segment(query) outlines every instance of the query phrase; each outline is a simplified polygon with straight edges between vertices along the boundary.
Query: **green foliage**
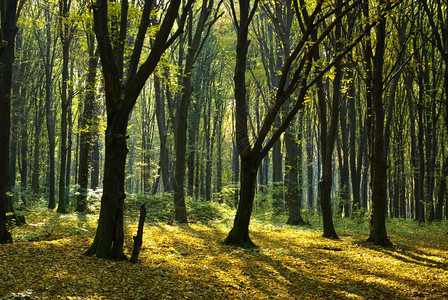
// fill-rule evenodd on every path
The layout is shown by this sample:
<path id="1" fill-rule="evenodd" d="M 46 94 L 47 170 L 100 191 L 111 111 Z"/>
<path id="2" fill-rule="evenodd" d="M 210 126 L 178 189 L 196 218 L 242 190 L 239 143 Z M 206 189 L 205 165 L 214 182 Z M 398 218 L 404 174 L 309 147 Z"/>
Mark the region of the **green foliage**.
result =
<path id="1" fill-rule="evenodd" d="M 220 204 L 216 202 L 210 202 L 202 200 L 201 198 L 197 199 L 189 196 L 186 200 L 187 210 L 189 214 L 189 221 L 192 222 L 208 223 L 217 220 L 222 220 L 231 214 L 231 208 L 225 204 Z"/>
<path id="2" fill-rule="evenodd" d="M 145 204 L 147 208 L 146 222 L 152 223 L 159 222 L 169 222 L 172 218 L 172 213 L 173 197 L 171 193 L 163 193 L 154 195 L 150 195 L 146 193 L 141 193 L 137 194 L 130 194 L 126 201 L 126 208 L 129 212 L 129 215 L 134 215 L 135 217 L 137 211 L 141 204 Z"/>
<path id="3" fill-rule="evenodd" d="M 146 222 L 151 223 L 163 222 L 167 223 L 172 221 L 174 212 L 173 205 L 173 195 L 170 193 L 164 193 L 153 195 L 145 193 L 141 193 L 137 194 L 130 194 L 127 198 L 125 204 L 125 210 L 127 210 L 127 215 L 131 216 L 131 218 L 138 218 L 138 209 L 141 204 L 145 204 L 147 208 Z M 186 203 L 189 221 L 189 222 L 198 223 L 208 223 L 212 221 L 225 219 L 232 214 L 232 210 L 228 205 L 215 202 L 209 202 L 191 197 L 186 197 Z"/>
<path id="4" fill-rule="evenodd" d="M 218 197 L 220 203 L 223 203 L 229 206 L 234 206 L 235 202 L 235 196 L 237 193 L 239 188 L 238 184 L 233 184 L 233 183 L 223 187 L 219 193 L 217 193 L 217 199 Z"/>

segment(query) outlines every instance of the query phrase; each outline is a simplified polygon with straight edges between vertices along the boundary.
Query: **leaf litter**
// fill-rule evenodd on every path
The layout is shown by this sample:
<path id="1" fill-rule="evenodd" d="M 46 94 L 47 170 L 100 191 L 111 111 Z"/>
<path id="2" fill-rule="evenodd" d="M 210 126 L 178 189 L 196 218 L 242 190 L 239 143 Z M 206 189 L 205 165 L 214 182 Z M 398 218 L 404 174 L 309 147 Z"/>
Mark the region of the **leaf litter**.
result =
<path id="1" fill-rule="evenodd" d="M 391 248 L 381 248 L 365 242 L 366 236 L 360 233 L 342 233 L 340 242 L 321 238 L 321 231 L 315 228 L 278 225 L 255 219 L 251 223 L 251 236 L 258 248 L 245 249 L 223 245 L 222 241 L 230 229 L 229 224 L 218 222 L 205 224 L 173 225 L 162 223 L 146 224 L 141 252 L 137 264 L 111 261 L 83 255 L 93 240 L 97 219 L 96 215 L 62 214 L 41 210 L 28 215 L 26 225 L 13 229 L 14 244 L 0 245 L 0 298 L 17 297 L 21 299 L 52 299 L 56 298 L 73 299 L 342 299 L 441 299 L 448 298 L 448 238 L 443 231 L 444 226 L 432 227 L 415 231 L 410 223 L 403 221 L 402 227 L 409 227 L 389 235 L 395 246 Z M 136 221 L 127 221 L 126 226 L 125 252 L 130 256 L 132 249 L 132 236 L 136 234 Z"/>

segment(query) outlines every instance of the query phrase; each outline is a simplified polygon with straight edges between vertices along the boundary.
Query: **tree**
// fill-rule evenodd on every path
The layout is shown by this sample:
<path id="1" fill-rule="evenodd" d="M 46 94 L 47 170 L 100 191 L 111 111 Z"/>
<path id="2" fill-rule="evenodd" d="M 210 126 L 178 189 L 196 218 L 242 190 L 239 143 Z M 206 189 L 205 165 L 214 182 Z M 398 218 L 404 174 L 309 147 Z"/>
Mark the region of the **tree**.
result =
<path id="1" fill-rule="evenodd" d="M 124 187 L 126 158 L 127 154 L 127 128 L 129 116 L 146 81 L 153 72 L 165 50 L 170 46 L 181 32 L 186 16 L 183 14 L 178 25 L 178 30 L 171 36 L 171 32 L 178 14 L 181 0 L 170 1 L 151 46 L 151 50 L 145 60 L 141 62 L 142 51 L 145 45 L 146 34 L 151 23 L 150 17 L 154 2 L 150 0 L 144 1 L 138 31 L 133 43 L 132 52 L 126 72 L 124 71 L 126 38 L 127 34 L 129 3 L 127 0 L 121 1 L 120 19 L 109 16 L 108 0 L 99 0 L 93 4 L 94 31 L 97 39 L 105 87 L 107 124 L 105 139 L 105 152 L 103 186 L 103 192 L 97 230 L 92 244 L 85 254 L 99 257 L 120 260 L 126 259 L 123 250 L 124 233 L 123 224 L 123 204 L 126 196 Z M 188 1 L 186 11 L 192 6 L 192 1 Z"/>
<path id="2" fill-rule="evenodd" d="M 67 120 L 70 101 L 68 98 L 68 88 L 69 74 L 68 70 L 69 66 L 69 62 L 70 44 L 74 34 L 75 25 L 69 20 L 69 16 L 71 4 L 71 0 L 61 0 L 59 4 L 60 13 L 59 18 L 59 32 L 62 45 L 62 79 L 61 102 L 61 159 L 59 179 L 59 194 L 57 211 L 61 213 L 66 213 L 66 201 L 65 197 L 66 193 L 66 185 L 70 183 L 66 181 L 66 172 L 71 172 L 67 168 Z"/>
<path id="3" fill-rule="evenodd" d="M 384 120 L 383 97 L 383 73 L 386 31 L 386 21 L 384 13 L 389 7 L 386 3 L 380 0 L 378 5 L 382 11 L 380 19 L 376 27 L 376 43 L 374 56 L 370 45 L 370 41 L 367 42 L 366 51 L 367 73 L 368 71 L 367 90 L 367 127 L 369 147 L 370 167 L 370 185 L 372 193 L 372 205 L 370 234 L 368 241 L 384 246 L 390 246 L 391 244 L 387 235 L 385 220 L 387 207 L 386 179 L 388 166 L 387 166 L 385 149 L 384 144 Z M 368 18 L 369 5 L 368 1 L 364 1 L 364 12 Z"/>
<path id="4" fill-rule="evenodd" d="M 87 193 L 89 169 L 89 161 L 93 136 L 93 117 L 95 102 L 95 94 L 96 75 L 98 60 L 98 56 L 96 52 L 95 39 L 93 34 L 87 33 L 87 39 L 89 58 L 86 85 L 86 89 L 84 97 L 85 99 L 80 128 L 80 142 L 79 157 L 78 180 L 79 188 L 78 190 L 77 203 L 75 211 L 80 212 L 85 212 L 87 204 Z"/>
<path id="5" fill-rule="evenodd" d="M 0 40 L 0 62 L 1 66 L 0 71 L 0 145 L 3 145 L 0 148 L 0 244 L 12 242 L 12 237 L 7 228 L 6 207 L 8 201 L 9 193 L 10 176 L 9 171 L 9 153 L 10 131 L 10 109 L 11 97 L 12 77 L 15 49 L 15 38 L 17 31 L 16 22 L 23 4 L 22 0 L 18 5 L 18 0 L 4 0 L 0 8 L 1 17 Z"/>
<path id="6" fill-rule="evenodd" d="M 249 236 L 249 226 L 253 205 L 257 174 L 261 161 L 286 130 L 297 113 L 303 106 L 308 90 L 320 78 L 338 61 L 362 38 L 362 34 L 334 58 L 335 59 L 311 78 L 312 58 L 319 45 L 342 19 L 345 14 L 352 9 L 355 4 L 350 6 L 328 24 L 323 32 L 316 39 L 312 39 L 311 34 L 322 21 L 333 15 L 334 11 L 323 13 L 322 8 L 323 1 L 318 1 L 313 11 L 307 20 L 303 20 L 297 0 L 293 2 L 295 9 L 295 17 L 302 26 L 301 30 L 302 35 L 285 61 L 281 71 L 281 77 L 260 131 L 255 137 L 252 144 L 249 138 L 248 129 L 248 109 L 246 91 L 246 77 L 247 55 L 249 46 L 248 31 L 250 23 L 256 12 L 258 4 L 257 0 L 250 7 L 250 1 L 239 0 L 239 19 L 237 18 L 235 4 L 231 2 L 232 13 L 237 34 L 237 41 L 236 60 L 234 77 L 235 105 L 235 122 L 236 142 L 240 158 L 241 171 L 240 180 L 240 190 L 238 206 L 233 226 L 224 242 L 228 244 L 233 244 L 243 247 L 254 247 L 253 243 Z M 296 99 L 278 128 L 273 128 L 274 123 L 283 106 L 293 94 Z M 270 139 L 265 143 L 266 137 L 272 132 Z M 321 12 L 325 17 L 319 18 Z"/>
<path id="7" fill-rule="evenodd" d="M 208 20 L 214 5 L 214 0 L 203 0 L 198 21 L 194 32 L 193 27 L 193 13 L 190 11 L 190 18 L 188 24 L 188 31 L 191 37 L 188 42 L 187 52 L 184 66 L 182 74 L 182 93 L 176 114 L 175 127 L 175 146 L 176 158 L 174 180 L 174 203 L 175 213 L 174 220 L 183 223 L 187 223 L 187 213 L 185 203 L 185 193 L 184 189 L 186 162 L 187 131 L 188 111 L 192 89 L 191 75 L 197 56 L 200 52 L 205 41 L 203 37 L 203 32 L 206 28 Z"/>

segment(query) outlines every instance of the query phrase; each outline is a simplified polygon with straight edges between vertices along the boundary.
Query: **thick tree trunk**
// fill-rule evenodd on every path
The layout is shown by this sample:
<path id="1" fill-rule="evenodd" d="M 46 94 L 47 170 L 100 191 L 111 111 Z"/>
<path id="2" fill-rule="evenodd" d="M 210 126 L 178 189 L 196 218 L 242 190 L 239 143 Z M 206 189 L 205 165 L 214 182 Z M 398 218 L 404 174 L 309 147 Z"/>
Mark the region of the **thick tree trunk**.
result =
<path id="1" fill-rule="evenodd" d="M 249 150 L 246 155 L 241 155 L 241 166 L 240 189 L 237 213 L 235 217 L 233 227 L 224 241 L 225 244 L 232 245 L 236 245 L 245 248 L 251 248 L 256 246 L 249 237 L 249 228 L 250 218 L 252 211 L 254 199 L 258 167 L 259 167 L 259 161 L 255 154 Z"/>
<path id="2" fill-rule="evenodd" d="M 94 241 L 86 253 L 86 255 L 95 255 L 101 258 L 106 258 L 116 260 L 122 260 L 126 259 L 123 250 L 124 233 L 123 226 L 123 204 L 126 196 L 124 188 L 126 157 L 128 152 L 126 138 L 126 129 L 128 121 L 128 116 L 117 111 L 108 121 L 108 126 L 106 130 L 103 193 L 101 201 L 101 207 L 97 230 Z"/>
<path id="3" fill-rule="evenodd" d="M 2 17 L 1 30 L 1 39 L 3 40 L 0 46 L 0 146 L 0 235 L 0 244 L 12 242 L 12 238 L 7 228 L 6 207 L 9 201 L 8 194 L 10 187 L 9 158 L 10 126 L 10 113 L 11 97 L 12 75 L 12 69 L 14 61 L 15 41 L 15 36 L 17 32 L 16 21 L 16 12 L 17 0 L 3 1 L 0 9 Z"/>
<path id="4" fill-rule="evenodd" d="M 384 123 L 383 96 L 383 72 L 386 30 L 385 29 L 386 21 L 383 19 L 378 23 L 376 31 L 377 35 L 375 54 L 373 61 L 372 80 L 371 91 L 371 103 L 368 102 L 371 106 L 369 110 L 372 115 L 369 118 L 370 123 L 368 129 L 370 153 L 370 183 L 372 194 L 372 198 L 371 221 L 369 241 L 377 245 L 388 246 L 392 245 L 387 235 L 386 227 L 387 197 L 386 186 L 387 167 L 384 139 Z"/>

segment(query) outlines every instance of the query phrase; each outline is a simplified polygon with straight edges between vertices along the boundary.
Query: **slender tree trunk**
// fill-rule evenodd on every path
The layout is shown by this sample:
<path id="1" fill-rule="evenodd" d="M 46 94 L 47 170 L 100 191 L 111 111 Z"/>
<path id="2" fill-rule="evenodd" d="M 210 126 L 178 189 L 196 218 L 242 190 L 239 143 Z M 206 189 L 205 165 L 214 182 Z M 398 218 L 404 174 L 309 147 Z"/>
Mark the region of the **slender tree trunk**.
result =
<path id="1" fill-rule="evenodd" d="M 68 112 L 69 99 L 67 98 L 68 90 L 69 70 L 68 72 L 69 62 L 69 56 L 70 42 L 71 38 L 68 36 L 66 29 L 67 24 L 60 24 L 62 47 L 62 79 L 61 102 L 61 135 L 60 139 L 61 149 L 59 183 L 59 194 L 57 211 L 60 213 L 67 213 L 66 206 L 66 201 L 65 197 L 66 193 L 66 172 L 71 172 L 65 168 L 67 168 L 67 128 L 68 124 L 67 120 Z M 60 22 L 67 22 L 63 18 L 67 17 L 69 8 L 67 0 L 61 1 L 61 18 Z"/>
<path id="2" fill-rule="evenodd" d="M 75 211 L 83 213 L 87 207 L 87 194 L 88 184 L 89 166 L 91 147 L 93 135 L 93 117 L 95 97 L 96 71 L 99 56 L 95 54 L 94 35 L 88 35 L 89 42 L 88 46 L 89 52 L 89 63 L 87 75 L 86 89 L 84 107 L 81 120 L 80 133 L 79 157 L 78 178 L 78 184 L 79 186 L 78 190 L 77 203 Z"/>
<path id="3" fill-rule="evenodd" d="M 336 92 L 333 96 L 331 110 L 330 125 L 327 131 L 327 124 L 326 105 L 325 97 L 323 93 L 323 85 L 321 80 L 317 81 L 318 87 L 318 96 L 321 131 L 321 144 L 322 166 L 322 175 L 319 184 L 319 194 L 323 220 L 323 237 L 337 239 L 339 238 L 334 228 L 332 217 L 332 213 L 331 192 L 333 180 L 332 171 L 332 160 L 338 121 L 340 97 L 340 82 L 342 75 L 340 65 L 336 69 L 337 76 L 336 74 L 333 85 Z"/>
<path id="4" fill-rule="evenodd" d="M 272 177 L 273 195 L 272 195 L 274 214 L 278 215 L 282 213 L 284 204 L 283 197 L 283 191 L 282 184 L 283 186 L 282 158 L 282 154 L 281 143 L 279 140 L 274 146 L 272 152 Z M 277 117 L 276 125 L 273 125 L 278 127 L 280 123 L 280 119 L 281 118 Z"/>
<path id="5" fill-rule="evenodd" d="M 232 162 L 232 173 L 233 177 L 232 180 L 234 184 L 238 183 L 238 182 L 240 175 L 240 170 L 239 155 L 237 147 L 235 141 L 233 141 Z M 238 205 L 239 191 L 238 187 L 235 189 L 234 198 L 234 203 L 235 207 Z"/>
<path id="6" fill-rule="evenodd" d="M 48 157 L 49 161 L 48 184 L 49 189 L 48 202 L 48 208 L 54 209 L 56 205 L 55 198 L 55 117 L 54 106 L 52 96 L 52 80 L 54 57 L 54 48 L 51 52 L 52 40 L 51 23 L 49 13 L 49 8 L 45 7 L 45 18 L 47 22 L 46 27 L 45 55 L 44 59 L 45 65 L 44 64 L 45 72 L 45 111 L 48 140 L 48 149 L 49 153 Z"/>
<path id="7" fill-rule="evenodd" d="M 284 141 L 286 153 L 285 161 L 286 173 L 285 171 L 286 197 L 286 202 L 288 206 L 288 217 L 287 224 L 294 225 L 307 225 L 308 223 L 303 218 L 301 214 L 302 202 L 302 190 L 301 185 L 303 185 L 300 179 L 302 170 L 300 166 L 302 163 L 302 146 L 297 144 L 296 139 L 301 142 L 302 136 L 301 129 L 302 131 L 302 121 L 300 118 L 297 138 L 295 137 L 292 129 L 291 128 L 286 131 L 284 137 Z"/>
<path id="8" fill-rule="evenodd" d="M 340 142 L 341 146 L 339 150 L 341 156 L 340 173 L 341 186 L 340 191 L 340 199 L 342 203 L 341 207 L 343 208 L 345 217 L 349 217 L 351 208 L 350 202 L 349 183 L 349 152 L 347 123 L 346 121 L 347 113 L 347 109 L 346 104 L 341 104 L 340 115 L 341 135 Z"/>
<path id="9" fill-rule="evenodd" d="M 26 100 L 23 94 L 24 94 L 22 89 L 21 100 L 21 145 L 20 143 L 21 166 L 20 171 L 21 179 L 22 201 L 25 206 L 27 205 L 26 201 L 26 197 L 24 195 L 27 189 L 28 179 L 28 162 L 29 164 L 28 155 L 28 119 L 29 111 L 27 108 Z"/>
<path id="10" fill-rule="evenodd" d="M 356 150 L 357 137 L 356 132 L 356 128 L 361 128 L 357 126 L 355 106 L 355 91 L 354 86 L 350 85 L 348 94 L 349 94 L 348 106 L 349 124 L 350 122 L 349 131 L 349 150 L 350 154 L 349 156 L 351 187 L 353 198 L 353 210 L 357 210 L 361 209 L 362 205 L 361 200 L 360 185 L 361 181 L 360 174 L 357 163 L 356 158 L 362 157 L 362 153 L 357 153 Z"/>
<path id="11" fill-rule="evenodd" d="M 446 156 L 442 167 L 442 172 L 440 181 L 438 195 L 435 210 L 435 220 L 441 221 L 443 216 L 443 207 L 444 199 L 448 200 L 446 196 L 447 192 L 447 185 L 446 180 L 448 177 L 448 156 Z M 445 201 L 445 206 L 448 206 L 448 201 Z"/>
<path id="12" fill-rule="evenodd" d="M 174 195 L 175 222 L 187 223 L 187 214 L 185 202 L 185 195 L 184 186 L 186 166 L 187 125 L 188 119 L 188 112 L 192 90 L 191 72 L 192 72 L 196 56 L 200 50 L 200 45 L 202 38 L 202 33 L 206 27 L 206 23 L 213 7 L 213 1 L 203 1 L 200 16 L 196 26 L 196 30 L 193 34 L 193 28 L 191 23 L 189 24 L 192 35 L 192 39 L 188 46 L 187 54 L 183 71 L 182 92 L 181 100 L 176 117 L 176 140 L 175 144 L 176 152 Z"/>
<path id="13" fill-rule="evenodd" d="M 96 128 L 95 130 L 94 128 L 94 132 L 90 133 L 92 134 L 92 150 L 90 160 L 91 169 L 90 172 L 91 177 L 90 184 L 90 188 L 94 190 L 98 188 L 99 187 L 100 171 L 100 146 L 99 135 Z"/>
<path id="14" fill-rule="evenodd" d="M 155 74 L 154 77 L 155 101 L 156 109 L 156 116 L 158 129 L 160 141 L 159 166 L 161 170 L 161 174 L 164 190 L 166 192 L 172 191 L 172 187 L 170 183 L 170 178 L 169 163 L 167 143 L 167 127 L 165 117 L 165 107 L 161 85 L 159 74 Z"/>
<path id="15" fill-rule="evenodd" d="M 56 205 L 55 198 L 55 125 L 54 114 L 51 102 L 51 96 L 50 92 L 51 88 L 51 80 L 48 76 L 46 86 L 46 117 L 47 131 L 49 143 L 48 145 L 49 149 L 49 175 L 48 173 L 49 197 L 48 208 L 54 209 Z"/>
<path id="16" fill-rule="evenodd" d="M 11 191 L 15 186 L 16 177 L 17 169 L 17 160 L 18 128 L 19 118 L 17 110 L 19 100 L 18 94 L 19 96 L 18 82 L 13 87 L 12 97 L 11 101 L 13 102 L 11 106 L 11 115 L 12 119 L 10 137 L 10 169 L 9 167 L 10 173 L 10 185 Z"/>
<path id="17" fill-rule="evenodd" d="M 308 185 L 307 194 L 307 203 L 310 208 L 313 208 L 314 204 L 314 195 L 313 180 L 314 174 L 313 153 L 313 135 L 311 123 L 312 122 L 308 122 L 307 131 L 306 152 L 307 150 L 307 187 Z"/>
<path id="18" fill-rule="evenodd" d="M 40 102 L 36 100 L 36 106 L 35 113 L 36 111 L 35 122 L 34 142 L 33 159 L 33 165 L 32 172 L 33 170 L 32 179 L 32 188 L 33 196 L 37 198 L 38 197 L 39 189 L 40 164 L 40 144 L 41 134 L 43 119 L 44 112 L 42 106 Z M 39 97 L 41 100 L 42 96 L 42 88 L 39 93 Z"/>

